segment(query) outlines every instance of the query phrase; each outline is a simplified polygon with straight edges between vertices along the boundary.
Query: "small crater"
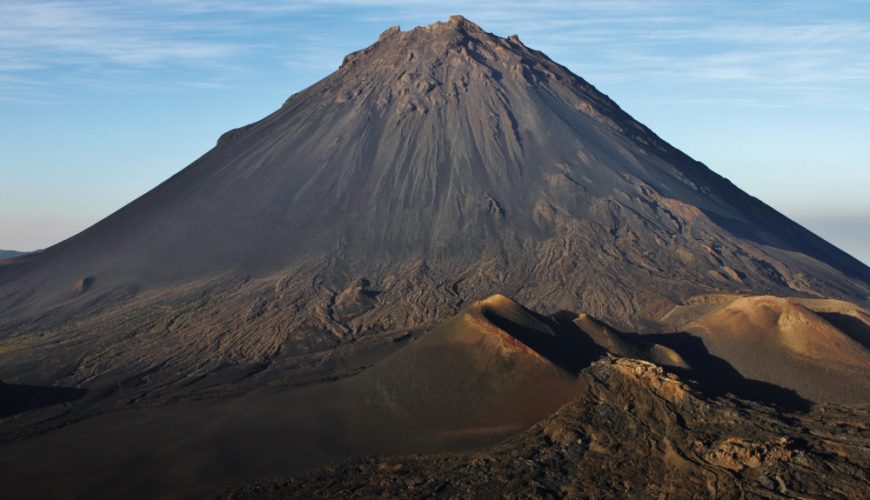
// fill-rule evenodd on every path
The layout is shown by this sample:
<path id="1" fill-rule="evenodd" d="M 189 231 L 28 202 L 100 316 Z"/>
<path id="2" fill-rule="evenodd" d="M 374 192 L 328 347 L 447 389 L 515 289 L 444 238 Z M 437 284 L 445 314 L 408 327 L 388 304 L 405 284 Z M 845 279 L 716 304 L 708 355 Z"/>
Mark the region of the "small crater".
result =
<path id="1" fill-rule="evenodd" d="M 83 293 L 90 289 L 93 286 L 95 279 L 93 276 L 86 276 L 77 281 L 73 287 L 72 290 L 74 293 L 79 294 Z"/>

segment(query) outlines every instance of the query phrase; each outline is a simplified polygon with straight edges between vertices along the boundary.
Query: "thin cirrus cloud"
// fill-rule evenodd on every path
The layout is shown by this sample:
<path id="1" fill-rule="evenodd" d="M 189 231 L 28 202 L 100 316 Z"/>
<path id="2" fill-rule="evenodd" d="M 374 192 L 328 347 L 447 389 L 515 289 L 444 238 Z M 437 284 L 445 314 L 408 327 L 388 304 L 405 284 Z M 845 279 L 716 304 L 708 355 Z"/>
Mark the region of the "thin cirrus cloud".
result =
<path id="1" fill-rule="evenodd" d="M 122 83 L 126 77 L 135 80 L 130 71 L 165 66 L 215 67 L 240 54 L 244 47 L 240 43 L 219 41 L 213 38 L 221 27 L 208 27 L 201 23 L 172 19 L 172 13 L 156 12 L 142 6 L 112 2 L 20 1 L 13 0 L 0 3 L 0 16 L 4 21 L 0 26 L 0 92 L 0 98 L 32 97 L 41 85 L 59 82 L 87 85 L 88 80 L 105 83 L 107 79 Z M 171 80 L 164 85 L 174 85 Z"/>
<path id="2" fill-rule="evenodd" d="M 783 14 L 788 4 L 773 1 L 765 7 L 714 2 L 699 7 L 693 3 L 657 1 L 570 2 L 566 1 L 478 3 L 447 2 L 346 0 L 284 1 L 186 0 L 128 1 L 8 0 L 0 5 L 0 68 L 0 94 L 10 95 L 32 84 L 36 73 L 61 68 L 84 68 L 98 81 L 121 76 L 118 68 L 132 70 L 160 66 L 193 67 L 214 81 L 200 81 L 200 85 L 213 85 L 222 78 L 221 71 L 231 72 L 265 61 L 260 54 L 293 44 L 294 58 L 275 54 L 275 60 L 320 71 L 334 66 L 348 48 L 360 43 L 347 27 L 355 23 L 381 25 L 398 20 L 422 24 L 444 16 L 446 12 L 459 11 L 491 29 L 522 33 L 524 37 L 568 64 L 607 77 L 616 75 L 641 81 L 648 78 L 758 84 L 759 91 L 787 87 L 796 89 L 794 97 L 827 103 L 836 95 L 860 94 L 866 100 L 870 81 L 870 51 L 858 50 L 870 42 L 870 24 L 853 20 L 833 10 L 822 13 L 834 18 L 811 22 L 792 13 L 790 17 Z M 755 21 L 760 8 L 785 18 L 775 23 Z M 271 33 L 272 39 L 258 40 L 252 33 Z M 255 63 L 245 61 L 256 53 Z M 696 47 L 685 54 L 686 46 Z"/>
<path id="3" fill-rule="evenodd" d="M 136 8 L 125 8 L 123 3 L 40 1 L 12 1 L 0 4 L 0 14 L 5 20 L 0 29 L 0 37 L 5 51 L 20 59 L 41 60 L 46 56 L 57 58 L 70 55 L 91 56 L 127 64 L 148 64 L 164 59 L 196 59 L 221 57 L 226 55 L 226 44 L 210 41 L 196 41 L 195 36 L 205 34 L 204 25 L 195 23 L 185 24 L 163 16 L 167 14 Z"/>

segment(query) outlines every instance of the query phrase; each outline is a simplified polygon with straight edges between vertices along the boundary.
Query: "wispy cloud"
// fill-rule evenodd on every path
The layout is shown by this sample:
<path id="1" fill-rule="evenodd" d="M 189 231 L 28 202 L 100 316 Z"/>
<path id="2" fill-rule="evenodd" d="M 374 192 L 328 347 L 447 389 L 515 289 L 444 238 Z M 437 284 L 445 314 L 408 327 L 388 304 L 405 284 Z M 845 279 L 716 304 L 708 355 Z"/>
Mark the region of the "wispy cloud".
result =
<path id="1" fill-rule="evenodd" d="M 135 70 L 150 70 L 169 67 L 196 68 L 223 66 L 246 49 L 243 43 L 219 36 L 223 25 L 175 18 L 142 5 L 95 1 L 30 1 L 10 0 L 0 4 L 0 54 L 0 95 L 7 98 L 24 96 L 38 83 L 69 83 L 72 75 L 88 74 L 88 79 L 104 82 L 120 69 Z M 15 84 L 16 80 L 29 82 L 27 89 Z"/>
<path id="2" fill-rule="evenodd" d="M 0 96 L 26 98 L 38 81 L 59 80 L 84 85 L 91 82 L 130 84 L 122 75 L 170 68 L 162 82 L 169 87 L 188 80 L 204 87 L 219 87 L 236 76 L 271 65 L 311 74 L 312 80 L 337 64 L 345 53 L 374 40 L 360 40 L 361 26 L 371 28 L 368 32 L 399 22 L 407 28 L 459 12 L 502 34 L 516 33 L 577 71 L 619 81 L 694 81 L 770 93 L 806 102 L 830 104 L 838 100 L 860 107 L 870 105 L 870 51 L 860 49 L 870 44 L 870 19 L 847 15 L 806 2 L 768 2 L 764 4 L 724 2 L 691 3 L 662 0 L 621 0 L 576 2 L 567 0 L 482 2 L 403 0 L 248 0 L 5 0 L 0 8 Z"/>
<path id="3" fill-rule="evenodd" d="M 83 2 L 35 1 L 19 2 L 14 1 L 0 4 L 0 18 L 6 19 L 0 27 L 0 46 L 5 54 L 11 56 L 12 60 L 24 61 L 31 66 L 42 66 L 62 62 L 71 56 L 74 62 L 112 62 L 131 65 L 143 65 L 172 60 L 211 60 L 229 55 L 235 48 L 231 45 L 218 41 L 197 39 L 199 26 L 191 26 L 186 31 L 170 24 L 161 24 L 159 19 L 145 17 L 138 20 L 119 7 L 111 7 L 105 4 Z"/>

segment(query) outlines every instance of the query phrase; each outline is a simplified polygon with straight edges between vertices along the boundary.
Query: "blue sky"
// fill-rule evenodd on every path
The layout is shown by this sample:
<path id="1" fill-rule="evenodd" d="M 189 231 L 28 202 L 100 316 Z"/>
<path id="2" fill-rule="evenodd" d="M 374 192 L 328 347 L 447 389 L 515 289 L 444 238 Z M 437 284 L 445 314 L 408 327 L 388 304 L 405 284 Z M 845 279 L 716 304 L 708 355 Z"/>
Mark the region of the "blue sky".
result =
<path id="1" fill-rule="evenodd" d="M 460 13 L 498 35 L 518 34 L 527 45 L 540 49 L 598 87 L 662 137 L 768 203 L 865 261 L 870 262 L 870 25 L 870 1 L 600 1 L 486 2 L 359 0 L 272 1 L 202 0 L 105 1 L 101 0 L 1 0 L 0 5 L 0 233 L 0 248 L 31 250 L 48 246 L 89 226 L 178 171 L 210 148 L 221 133 L 260 118 L 278 107 L 288 97 L 336 69 L 345 54 L 373 43 L 382 30 L 397 23 L 406 29 Z"/>

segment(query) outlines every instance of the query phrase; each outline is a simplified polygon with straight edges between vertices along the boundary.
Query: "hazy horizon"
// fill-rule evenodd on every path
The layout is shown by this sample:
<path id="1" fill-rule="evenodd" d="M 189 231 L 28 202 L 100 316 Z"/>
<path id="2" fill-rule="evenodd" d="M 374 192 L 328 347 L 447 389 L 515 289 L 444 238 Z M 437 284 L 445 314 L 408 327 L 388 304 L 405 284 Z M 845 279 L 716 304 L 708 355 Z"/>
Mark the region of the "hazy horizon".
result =
<path id="1" fill-rule="evenodd" d="M 0 6 L 6 25 L 0 29 L 0 109 L 7 118 L 0 127 L 0 249 L 31 251 L 44 248 L 76 234 L 149 190 L 207 151 L 222 132 L 257 120 L 280 106 L 284 99 L 334 71 L 345 54 L 372 44 L 383 29 L 399 23 L 404 30 L 460 13 L 501 36 L 517 33 L 526 45 L 541 50 L 600 89 L 657 134 L 744 189 L 862 261 L 870 264 L 870 155 L 865 146 L 870 116 L 870 56 L 857 42 L 870 40 L 870 8 L 860 3 L 771 2 L 761 6 L 748 2 L 714 2 L 700 6 L 670 2 L 550 2 L 540 5 L 449 2 L 333 1 L 304 4 L 296 2 L 88 2 L 15 0 Z"/>

